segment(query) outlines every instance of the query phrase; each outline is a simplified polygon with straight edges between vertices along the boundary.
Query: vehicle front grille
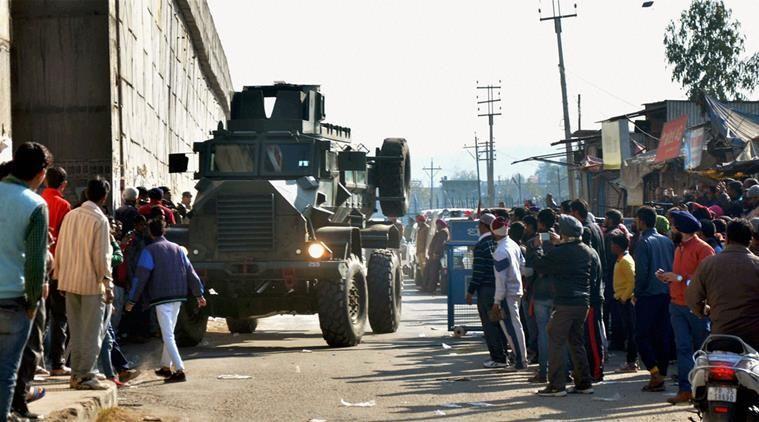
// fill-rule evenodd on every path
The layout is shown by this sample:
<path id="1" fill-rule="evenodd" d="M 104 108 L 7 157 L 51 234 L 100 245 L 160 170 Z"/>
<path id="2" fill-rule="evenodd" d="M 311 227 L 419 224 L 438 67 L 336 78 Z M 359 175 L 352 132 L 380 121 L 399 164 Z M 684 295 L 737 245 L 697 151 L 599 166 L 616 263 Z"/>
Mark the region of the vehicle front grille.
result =
<path id="1" fill-rule="evenodd" d="M 274 249 L 274 198 L 272 194 L 265 195 L 235 196 L 221 196 L 217 198 L 217 244 L 220 252 L 235 252 L 264 251 Z"/>

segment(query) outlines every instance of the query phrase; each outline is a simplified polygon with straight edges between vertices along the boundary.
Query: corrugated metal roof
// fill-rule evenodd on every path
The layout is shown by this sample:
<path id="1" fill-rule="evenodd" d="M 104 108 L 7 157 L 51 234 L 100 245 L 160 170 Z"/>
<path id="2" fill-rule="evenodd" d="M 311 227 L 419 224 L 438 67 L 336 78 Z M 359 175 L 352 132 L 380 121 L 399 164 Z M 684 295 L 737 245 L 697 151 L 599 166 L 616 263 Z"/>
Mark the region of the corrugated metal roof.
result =
<path id="1" fill-rule="evenodd" d="M 691 101 L 671 100 L 666 100 L 666 109 L 667 115 L 666 120 L 671 121 L 683 115 L 688 115 L 688 121 L 687 126 L 690 127 L 705 123 L 708 119 L 708 115 L 704 113 L 702 108 L 697 104 Z M 724 104 L 730 108 L 746 113 L 759 115 L 759 101 L 751 101 L 749 102 L 725 102 Z"/>

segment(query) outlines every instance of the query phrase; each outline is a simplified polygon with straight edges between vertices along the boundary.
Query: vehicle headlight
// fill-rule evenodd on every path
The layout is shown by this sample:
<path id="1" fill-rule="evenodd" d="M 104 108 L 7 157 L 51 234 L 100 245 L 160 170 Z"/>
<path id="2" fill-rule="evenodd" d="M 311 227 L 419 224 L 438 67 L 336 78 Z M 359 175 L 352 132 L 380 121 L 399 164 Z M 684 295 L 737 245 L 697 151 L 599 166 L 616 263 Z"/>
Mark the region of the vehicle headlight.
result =
<path id="1" fill-rule="evenodd" d="M 308 246 L 308 253 L 310 257 L 315 259 L 323 257 L 325 255 L 326 249 L 321 243 L 313 243 Z"/>

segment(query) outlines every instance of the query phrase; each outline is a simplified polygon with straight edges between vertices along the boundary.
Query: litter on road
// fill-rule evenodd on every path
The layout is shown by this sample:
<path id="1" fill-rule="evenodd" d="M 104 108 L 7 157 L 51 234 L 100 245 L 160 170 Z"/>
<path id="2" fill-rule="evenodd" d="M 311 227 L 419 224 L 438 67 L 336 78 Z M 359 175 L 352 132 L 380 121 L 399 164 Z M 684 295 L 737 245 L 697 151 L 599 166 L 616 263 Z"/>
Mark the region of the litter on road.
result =
<path id="1" fill-rule="evenodd" d="M 250 379 L 253 377 L 249 375 L 231 374 L 222 374 L 217 377 L 217 379 L 224 380 L 237 380 Z"/>
<path id="2" fill-rule="evenodd" d="M 446 350 L 448 350 L 452 349 L 452 346 L 449 345 L 445 343 L 442 343 L 442 348 Z"/>
<path id="3" fill-rule="evenodd" d="M 470 402 L 469 405 L 473 407 L 483 408 L 488 407 L 494 407 L 494 405 L 489 403 L 483 402 Z"/>
<path id="4" fill-rule="evenodd" d="M 302 353 L 312 353 L 312 350 L 306 349 L 302 349 Z"/>
<path id="5" fill-rule="evenodd" d="M 343 399 L 341 399 L 341 405 L 345 407 L 356 407 L 365 408 L 372 407 L 376 406 L 376 402 L 375 400 L 371 400 L 364 402 L 360 402 L 354 403 L 348 402 Z"/>
<path id="6" fill-rule="evenodd" d="M 602 397 L 598 396 L 594 397 L 593 398 L 592 400 L 596 401 L 611 402 L 618 401 L 622 398 L 621 397 L 620 393 L 615 393 L 613 396 L 609 397 Z"/>
<path id="7" fill-rule="evenodd" d="M 439 410 L 435 410 L 434 413 L 435 416 L 446 416 L 446 413 L 444 411 L 437 409 Z"/>

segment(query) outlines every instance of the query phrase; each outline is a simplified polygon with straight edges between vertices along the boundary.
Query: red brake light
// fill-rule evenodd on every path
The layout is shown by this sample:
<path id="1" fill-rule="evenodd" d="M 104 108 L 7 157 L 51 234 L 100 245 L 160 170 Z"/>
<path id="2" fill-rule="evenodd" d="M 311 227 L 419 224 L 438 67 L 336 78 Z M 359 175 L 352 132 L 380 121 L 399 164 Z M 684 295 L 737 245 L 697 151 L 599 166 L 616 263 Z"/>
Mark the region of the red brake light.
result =
<path id="1" fill-rule="evenodd" d="M 731 367 L 727 366 L 727 364 L 723 364 L 717 363 L 717 366 L 714 366 L 709 369 L 709 380 L 726 381 L 732 381 L 736 379 L 735 370 Z"/>
<path id="2" fill-rule="evenodd" d="M 715 413 L 724 414 L 729 413 L 729 410 L 731 410 L 727 407 L 720 406 L 716 406 L 712 409 Z"/>

